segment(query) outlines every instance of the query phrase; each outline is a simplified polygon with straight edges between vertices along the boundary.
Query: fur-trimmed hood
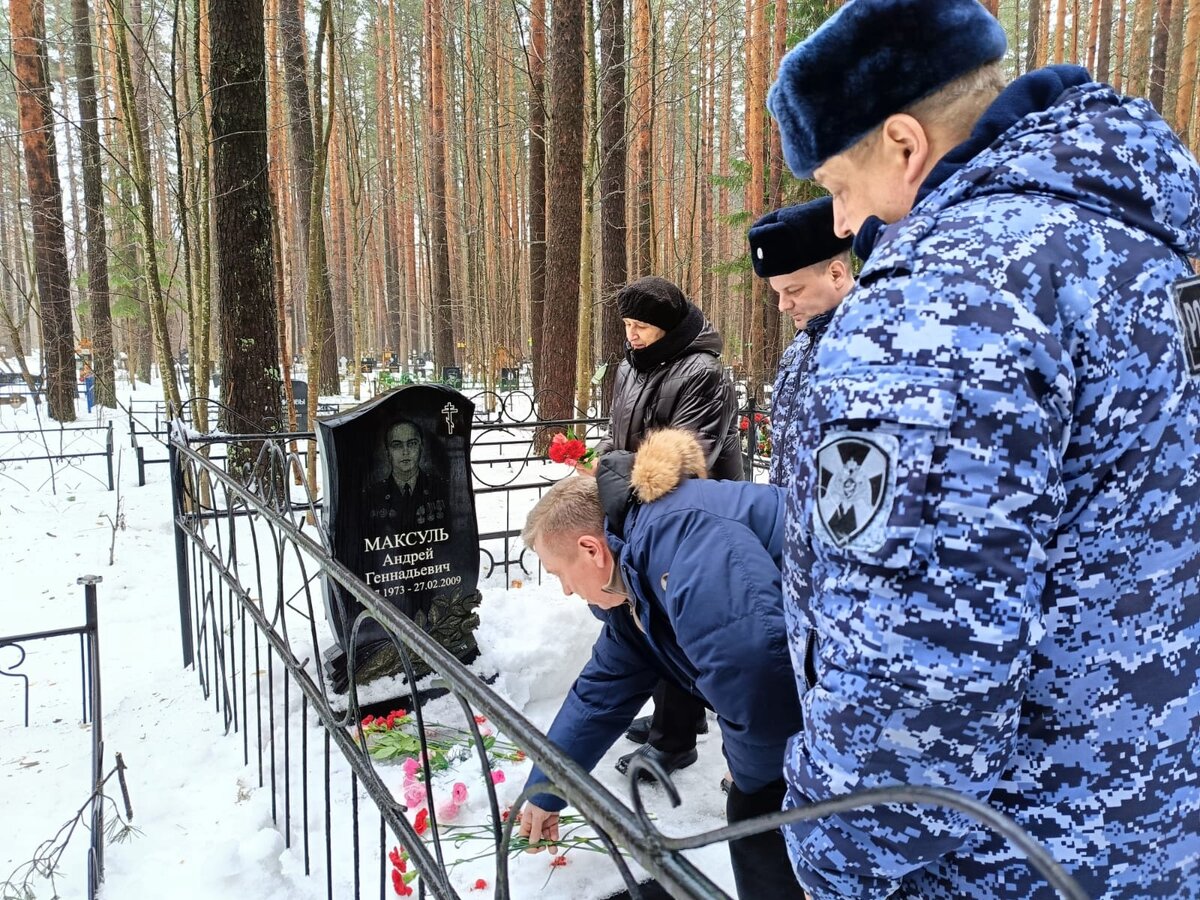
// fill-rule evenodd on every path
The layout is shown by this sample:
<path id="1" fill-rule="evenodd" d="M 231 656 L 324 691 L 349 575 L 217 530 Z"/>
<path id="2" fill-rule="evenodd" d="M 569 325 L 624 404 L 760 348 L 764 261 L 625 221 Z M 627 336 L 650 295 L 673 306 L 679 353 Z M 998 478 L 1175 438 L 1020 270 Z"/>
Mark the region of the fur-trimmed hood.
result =
<path id="1" fill-rule="evenodd" d="M 707 474 L 704 452 L 694 434 L 684 429 L 668 428 L 649 433 L 636 454 L 625 451 L 612 451 L 602 456 L 597 471 L 597 479 L 602 507 L 612 529 L 618 534 L 622 534 L 625 518 L 634 502 L 651 503 L 669 494 L 688 478 L 706 478 Z"/>
<path id="2" fill-rule="evenodd" d="M 650 434 L 642 444 L 637 453 L 631 471 L 631 486 L 637 497 L 643 503 L 652 502 L 671 492 L 686 478 L 693 477 L 704 478 L 707 474 L 704 455 L 699 443 L 692 433 L 681 429 L 663 429 Z"/>

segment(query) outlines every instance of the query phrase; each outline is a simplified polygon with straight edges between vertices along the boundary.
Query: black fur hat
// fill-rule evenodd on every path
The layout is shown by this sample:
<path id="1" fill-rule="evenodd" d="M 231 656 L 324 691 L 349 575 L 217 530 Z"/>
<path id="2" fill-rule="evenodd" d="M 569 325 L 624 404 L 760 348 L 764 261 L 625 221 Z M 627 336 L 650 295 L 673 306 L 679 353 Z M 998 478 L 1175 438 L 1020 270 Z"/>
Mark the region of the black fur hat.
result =
<path id="1" fill-rule="evenodd" d="M 785 55 L 780 64 L 778 76 L 768 94 L 768 107 L 779 125 L 786 160 L 794 175 L 806 178 L 828 158 L 848 149 L 874 127 L 953 80 L 1004 56 L 1007 41 L 1001 24 L 976 0 L 850 0 L 804 41 Z"/>
<path id="2" fill-rule="evenodd" d="M 668 280 L 657 276 L 646 276 L 626 285 L 616 296 L 620 317 L 641 321 L 669 332 L 682 322 L 688 313 L 689 301 L 680 288 Z"/>
<path id="3" fill-rule="evenodd" d="M 823 197 L 804 204 L 786 207 L 768 213 L 755 222 L 747 234 L 752 264 L 757 275 L 766 278 L 783 275 L 827 260 L 851 248 L 852 238 L 838 237 L 835 232 L 831 197 Z"/>

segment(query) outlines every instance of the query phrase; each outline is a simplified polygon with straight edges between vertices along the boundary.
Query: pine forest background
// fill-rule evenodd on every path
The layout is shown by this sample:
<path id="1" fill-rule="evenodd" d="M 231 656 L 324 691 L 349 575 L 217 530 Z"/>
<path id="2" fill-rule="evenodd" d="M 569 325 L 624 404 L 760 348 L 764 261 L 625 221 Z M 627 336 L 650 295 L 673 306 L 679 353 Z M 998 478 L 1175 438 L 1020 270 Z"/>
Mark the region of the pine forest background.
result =
<path id="1" fill-rule="evenodd" d="M 41 348 L 51 415 L 71 420 L 80 349 L 90 351 L 101 402 L 113 406 L 113 366 L 144 382 L 156 363 L 168 403 L 179 404 L 176 361 L 186 356 L 198 386 L 219 369 L 231 430 L 244 431 L 276 414 L 295 359 L 324 395 L 338 393 L 338 360 L 348 358 L 351 392 L 361 392 L 355 360 L 427 357 L 495 384 L 501 368 L 531 361 L 536 386 L 550 390 L 541 412 L 552 419 L 584 406 L 595 366 L 618 360 L 623 336 L 611 297 L 626 281 L 652 273 L 674 280 L 699 304 L 726 339 L 726 361 L 752 386 L 768 381 L 789 335 L 768 287 L 751 273 L 743 236 L 749 223 L 767 209 L 816 196 L 816 186 L 789 176 L 763 99 L 783 51 L 812 31 L 838 4 L 819 0 L 67 0 L 11 0 L 0 28 L 8 89 L 0 89 L 0 337 L 10 359 Z M 1148 97 L 1194 150 L 1200 140 L 1200 92 L 1196 91 L 1200 0 L 991 0 L 1010 37 L 1006 64 L 1012 75 L 1052 62 L 1077 62 L 1126 93 Z"/>

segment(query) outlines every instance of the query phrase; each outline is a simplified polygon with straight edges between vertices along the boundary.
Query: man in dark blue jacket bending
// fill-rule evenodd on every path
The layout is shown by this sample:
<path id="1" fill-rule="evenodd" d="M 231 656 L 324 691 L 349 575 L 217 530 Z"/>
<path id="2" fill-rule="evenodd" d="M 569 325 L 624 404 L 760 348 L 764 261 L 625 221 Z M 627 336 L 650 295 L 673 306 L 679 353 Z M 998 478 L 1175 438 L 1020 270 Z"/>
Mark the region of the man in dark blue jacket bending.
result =
<path id="1" fill-rule="evenodd" d="M 681 430 L 664 430 L 647 437 L 636 454 L 613 452 L 602 457 L 596 478 L 570 478 L 555 485 L 530 512 L 522 537 L 569 594 L 578 594 L 605 623 L 591 655 L 550 728 L 549 738 L 581 766 L 591 769 L 624 731 L 651 694 L 659 677 L 670 680 L 716 712 L 733 784 L 726 804 L 730 823 L 780 809 L 785 789 L 782 770 L 786 740 L 801 724 L 783 613 L 780 569 L 784 530 L 784 496 L 773 486 L 703 480 L 705 459 L 693 436 Z M 740 898 L 802 898 L 780 833 L 775 831 L 729 843 Z M 539 793 L 521 812 L 521 832 L 533 842 L 558 839 L 558 812 L 565 804 L 554 796 Z M 547 780 L 536 767 L 528 783 Z"/>

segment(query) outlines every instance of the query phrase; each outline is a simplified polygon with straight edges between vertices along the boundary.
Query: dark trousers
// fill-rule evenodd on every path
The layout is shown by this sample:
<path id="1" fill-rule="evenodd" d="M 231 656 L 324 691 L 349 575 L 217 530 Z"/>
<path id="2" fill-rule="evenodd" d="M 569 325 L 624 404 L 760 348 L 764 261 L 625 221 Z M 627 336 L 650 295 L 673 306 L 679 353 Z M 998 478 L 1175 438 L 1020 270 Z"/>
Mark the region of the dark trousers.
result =
<path id="1" fill-rule="evenodd" d="M 705 719 L 705 706 L 691 694 L 666 680 L 659 680 L 653 694 L 654 708 L 648 742 L 653 747 L 666 753 L 686 752 L 695 748 L 698 731 Z"/>
<path id="2" fill-rule="evenodd" d="M 787 853 L 785 840 L 780 829 L 770 831 L 729 842 L 729 849 L 738 897 L 742 900 L 804 900 L 804 893 L 796 878 Z M 781 779 L 751 794 L 743 793 L 735 784 L 731 786 L 727 799 L 727 821 L 731 824 L 765 814 L 780 811 L 786 788 L 785 782 Z"/>

